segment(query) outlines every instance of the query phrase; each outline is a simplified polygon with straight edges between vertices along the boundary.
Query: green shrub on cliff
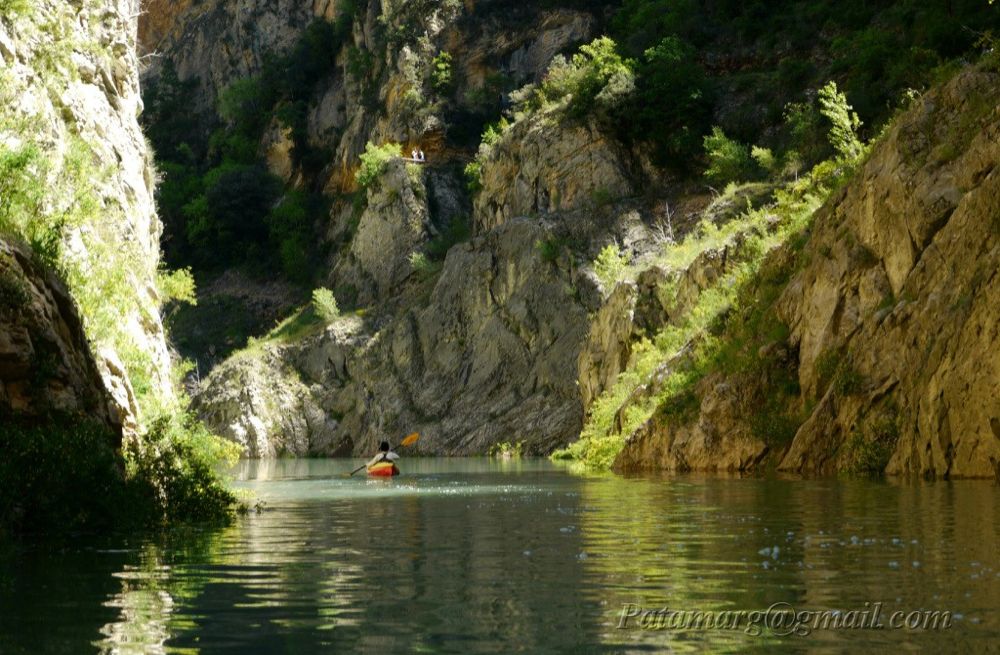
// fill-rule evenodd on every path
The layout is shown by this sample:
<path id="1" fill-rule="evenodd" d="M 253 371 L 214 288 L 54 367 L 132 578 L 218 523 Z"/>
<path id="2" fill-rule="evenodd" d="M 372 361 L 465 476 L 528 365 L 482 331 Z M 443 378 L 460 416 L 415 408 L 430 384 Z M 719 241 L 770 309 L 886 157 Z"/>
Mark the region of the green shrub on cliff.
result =
<path id="1" fill-rule="evenodd" d="M 185 268 L 172 271 L 161 269 L 157 275 L 157 288 L 162 303 L 177 302 L 192 305 L 197 305 L 196 288 L 195 281 L 190 268 Z"/>
<path id="2" fill-rule="evenodd" d="M 32 0 L 0 0 L 0 15 L 9 16 L 20 16 L 27 15 L 32 7 Z"/>
<path id="3" fill-rule="evenodd" d="M 609 293 L 625 274 L 628 264 L 628 258 L 616 244 L 609 244 L 603 248 L 594 262 L 594 271 L 605 290 Z"/>
<path id="4" fill-rule="evenodd" d="M 315 313 L 327 323 L 334 321 L 340 316 L 340 311 L 336 299 L 331 291 L 326 288 L 316 288 L 312 294 L 312 303 Z"/>
<path id="5" fill-rule="evenodd" d="M 820 111 L 829 121 L 831 125 L 829 136 L 830 142 L 839 156 L 846 160 L 851 161 L 856 159 L 862 155 L 864 148 L 858 134 L 862 124 L 857 114 L 848 102 L 846 97 L 838 88 L 836 82 L 830 81 L 819 92 Z"/>
<path id="6" fill-rule="evenodd" d="M 361 164 L 355 176 L 357 183 L 363 188 L 367 188 L 376 182 L 385 169 L 389 162 L 393 159 L 401 157 L 402 148 L 399 144 L 390 142 L 380 145 L 376 145 L 369 141 L 366 145 L 365 152 L 360 155 Z"/>
<path id="7" fill-rule="evenodd" d="M 602 37 L 582 46 L 569 62 L 557 58 L 549 70 L 541 89 L 542 94 L 548 101 L 555 101 L 568 96 L 567 114 L 578 119 L 593 114 L 612 118 L 634 88 L 634 62 L 623 58 L 617 51 L 617 44 L 609 37 Z"/>
<path id="8" fill-rule="evenodd" d="M 748 146 L 727 137 L 721 129 L 717 126 L 712 129 L 712 133 L 704 138 L 704 144 L 708 165 L 704 173 L 705 177 L 710 181 L 724 186 L 730 182 L 747 181 L 753 176 L 753 163 Z"/>
<path id="9" fill-rule="evenodd" d="M 454 79 L 452 69 L 452 57 L 447 51 L 442 51 L 432 60 L 431 64 L 432 68 L 430 77 L 432 86 L 436 92 L 443 94 L 451 92 L 454 87 Z"/>

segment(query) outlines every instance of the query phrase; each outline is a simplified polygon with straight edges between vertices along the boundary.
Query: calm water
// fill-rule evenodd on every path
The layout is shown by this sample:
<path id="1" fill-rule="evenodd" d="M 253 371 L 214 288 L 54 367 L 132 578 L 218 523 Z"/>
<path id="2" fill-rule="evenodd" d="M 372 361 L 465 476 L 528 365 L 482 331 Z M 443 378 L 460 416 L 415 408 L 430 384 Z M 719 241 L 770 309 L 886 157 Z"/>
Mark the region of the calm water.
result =
<path id="1" fill-rule="evenodd" d="M 387 482 L 340 476 L 354 461 L 245 462 L 236 470 L 237 486 L 255 491 L 265 509 L 221 530 L 177 532 L 153 541 L 79 539 L 67 547 L 26 548 L 0 559 L 0 653 L 262 653 L 765 652 L 843 652 L 867 646 L 877 651 L 986 652 L 1000 648 L 1000 489 L 991 482 L 918 483 L 664 478 L 579 477 L 543 461 L 404 460 L 404 476 Z M 801 610 L 864 610 L 864 603 L 880 603 L 883 625 L 893 611 L 938 610 L 953 613 L 951 628 L 935 630 L 819 629 L 806 636 L 780 636 L 783 626 L 754 637 L 747 619 L 736 628 L 642 630 L 634 617 L 620 630 L 623 609 L 762 610 L 776 602 Z"/>

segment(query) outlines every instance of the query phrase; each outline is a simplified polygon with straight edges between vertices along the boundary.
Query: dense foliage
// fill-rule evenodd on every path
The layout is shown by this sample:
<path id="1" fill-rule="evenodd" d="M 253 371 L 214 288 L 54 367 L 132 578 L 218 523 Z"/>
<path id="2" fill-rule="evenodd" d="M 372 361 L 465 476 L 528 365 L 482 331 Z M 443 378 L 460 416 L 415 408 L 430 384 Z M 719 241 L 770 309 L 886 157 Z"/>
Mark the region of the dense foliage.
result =
<path id="1" fill-rule="evenodd" d="M 216 521 L 227 517 L 236 500 L 221 482 L 214 470 L 215 463 L 232 455 L 232 449 L 215 438 L 189 416 L 157 418 L 145 438 L 127 443 L 124 454 L 116 449 L 114 435 L 99 425 L 67 416 L 53 416 L 45 426 L 23 424 L 10 417 L 4 419 L 0 435 L 0 447 L 5 455 L 0 461 L 0 532 L 56 532 L 118 528 L 139 528 L 180 521 Z"/>
<path id="2" fill-rule="evenodd" d="M 296 167 L 308 173 L 319 171 L 327 162 L 328 154 L 308 146 L 306 116 L 316 83 L 330 71 L 350 29 L 354 9 L 348 5 L 335 23 L 316 19 L 287 54 L 268 56 L 259 75 L 233 82 L 220 93 L 216 110 L 225 123 L 207 137 L 190 110 L 198 80 L 181 80 L 168 62 L 158 80 L 146 89 L 144 123 L 156 153 L 162 177 L 158 198 L 160 213 L 167 230 L 164 252 L 174 265 L 192 265 L 203 271 L 245 264 L 267 278 L 279 272 L 287 278 L 304 285 L 310 283 L 319 253 L 315 231 L 316 222 L 326 214 L 326 203 L 319 193 L 284 192 L 282 182 L 268 171 L 259 151 L 264 132 L 275 125 L 293 140 L 292 158 Z"/>
<path id="3" fill-rule="evenodd" d="M 981 0 L 905 0 L 873 2 L 869 0 L 780 0 L 776 2 L 695 2 L 691 0 L 624 0 L 610 23 L 608 35 L 585 45 L 570 58 L 556 57 L 542 84 L 512 94 L 524 114 L 562 103 L 568 119 L 595 120 L 626 143 L 645 146 L 656 163 L 692 174 L 702 167 L 703 137 L 725 133 L 739 142 L 757 143 L 775 151 L 795 151 L 799 168 L 807 168 L 834 154 L 826 137 L 828 126 L 818 119 L 818 103 L 823 103 L 822 85 L 833 79 L 853 102 L 857 123 L 863 137 L 873 137 L 910 90 L 926 89 L 946 63 L 973 51 L 982 33 L 1000 25 L 1000 11 Z M 716 138 L 713 146 L 726 146 Z"/>

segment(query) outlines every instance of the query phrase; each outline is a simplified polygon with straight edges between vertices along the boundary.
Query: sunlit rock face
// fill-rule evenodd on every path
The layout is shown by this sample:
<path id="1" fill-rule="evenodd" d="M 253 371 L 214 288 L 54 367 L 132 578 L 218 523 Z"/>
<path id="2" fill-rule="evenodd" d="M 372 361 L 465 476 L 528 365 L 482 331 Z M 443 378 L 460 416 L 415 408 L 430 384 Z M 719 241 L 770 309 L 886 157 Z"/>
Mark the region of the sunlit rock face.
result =
<path id="1" fill-rule="evenodd" d="M 478 229 L 487 230 L 515 217 L 579 209 L 593 205 L 596 197 L 619 198 L 632 194 L 636 186 L 623 158 L 630 156 L 599 130 L 575 125 L 563 125 L 542 115 L 535 119 L 517 122 L 493 150 L 483 165 L 482 176 L 483 191 L 476 196 L 475 215 Z"/>
<path id="2" fill-rule="evenodd" d="M 454 88 L 449 91 L 455 105 L 448 111 L 471 114 L 497 110 L 500 92 L 491 80 L 502 76 L 511 87 L 539 80 L 555 55 L 593 36 L 596 21 L 591 12 L 524 5 L 513 7 L 501 0 L 465 4 L 458 2 L 426 3 L 398 0 L 391 2 L 359 2 L 332 71 L 315 86 L 306 121 L 309 145 L 332 152 L 332 162 L 319 175 L 320 179 L 304 181 L 334 192 L 353 188 L 357 158 L 368 141 L 420 144 L 438 164 L 456 157 L 445 133 L 454 128 L 428 75 L 431 60 L 442 51 L 451 54 Z M 155 81 L 169 62 L 181 80 L 198 80 L 191 110 L 207 125 L 215 121 L 216 98 L 231 82 L 259 74 L 267 57 L 289 51 L 314 20 L 337 21 L 345 7 L 331 0 L 209 0 L 193 3 L 155 0 L 147 4 L 139 19 L 145 81 Z M 357 71 L 357 52 L 367 56 L 364 72 Z M 275 172 L 285 179 L 293 177 L 279 166 Z"/>
<path id="3" fill-rule="evenodd" d="M 76 150 L 87 150 L 85 170 L 97 171 L 81 193 L 92 194 L 97 207 L 90 213 L 101 216 L 80 225 L 67 225 L 63 233 L 62 256 L 86 278 L 89 267 L 114 261 L 120 270 L 123 308 L 114 321 L 119 343 L 128 343 L 130 352 L 123 352 L 108 340 L 97 344 L 92 327 L 100 321 L 83 310 L 84 325 L 106 387 L 118 399 L 128 431 L 141 424 L 132 387 L 122 361 L 141 359 L 151 392 L 166 402 L 172 401 L 171 362 L 160 317 L 156 276 L 159 265 L 161 228 L 154 207 L 155 176 L 150 152 L 137 120 L 142 108 L 139 90 L 139 61 L 135 50 L 138 3 L 133 0 L 106 0 L 74 9 L 61 0 L 36 0 L 23 13 L 13 13 L 0 20 L 0 51 L 6 92 L 17 96 L 17 102 L 5 109 L 23 122 L 23 134 L 8 143 L 23 137 L 38 145 L 55 161 Z M 65 352 L 65 364 L 72 370 L 71 360 L 86 354 Z M 40 184 L 56 189 L 63 180 L 39 180 Z M 93 297 L 86 305 L 93 309 L 101 300 Z M 53 194 L 49 206 L 64 202 Z M 109 305 L 119 298 L 107 298 Z"/>
<path id="4" fill-rule="evenodd" d="M 195 400 L 201 416 L 227 436 L 243 445 L 248 455 L 297 454 L 339 454 L 372 450 L 384 438 L 418 429 L 424 435 L 417 447 L 424 453 L 455 454 L 482 452 L 501 441 L 524 441 L 527 452 L 547 452 L 579 433 L 583 411 L 576 393 L 576 356 L 588 322 L 585 308 L 575 299 L 569 271 L 540 258 L 534 245 L 548 233 L 533 221 L 520 220 L 451 250 L 424 306 L 414 306 L 381 323 L 353 317 L 340 319 L 318 335 L 287 346 L 268 346 L 264 353 L 235 356 L 214 370 Z"/>
<path id="5" fill-rule="evenodd" d="M 776 307 L 780 318 L 790 329 L 789 341 L 766 355 L 796 372 L 807 414 L 789 445 L 775 449 L 750 433 L 747 409 L 738 401 L 745 384 L 720 374 L 709 375 L 699 386 L 700 409 L 695 419 L 677 426 L 651 420 L 631 437 L 615 465 L 622 469 L 656 467 L 677 470 L 750 470 L 769 457 L 782 470 L 805 473 L 831 473 L 845 468 L 856 444 L 876 442 L 890 448 L 885 473 L 959 477 L 994 477 L 1000 470 L 1000 311 L 1000 220 L 1000 178 L 995 167 L 1000 158 L 999 76 L 986 68 L 969 68 L 942 87 L 927 94 L 897 120 L 850 183 L 819 211 L 802 258 L 806 264 L 792 277 Z M 851 385 L 829 383 L 830 358 L 851 373 Z"/>

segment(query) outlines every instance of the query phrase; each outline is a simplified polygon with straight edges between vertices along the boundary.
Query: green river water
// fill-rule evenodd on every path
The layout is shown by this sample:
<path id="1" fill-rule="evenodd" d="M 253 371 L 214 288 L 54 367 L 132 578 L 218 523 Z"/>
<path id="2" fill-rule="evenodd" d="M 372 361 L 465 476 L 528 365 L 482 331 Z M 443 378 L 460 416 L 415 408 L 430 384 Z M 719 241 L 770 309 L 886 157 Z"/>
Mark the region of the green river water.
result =
<path id="1" fill-rule="evenodd" d="M 156 538 L 80 537 L 66 543 L 9 547 L 0 560 L 0 654 L 53 653 L 421 653 L 758 652 L 763 653 L 908 652 L 986 652 L 1000 650 L 1000 488 L 988 481 L 931 482 L 580 476 L 543 460 L 403 459 L 404 475 L 390 481 L 343 477 L 355 460 L 288 460 L 240 463 L 235 484 L 256 493 L 264 508 L 220 530 L 179 530 Z M 639 608 L 717 612 L 699 615 L 641 615 Z M 890 627 L 893 613 L 919 624 L 917 629 Z M 879 609 L 878 620 L 846 612 Z"/>

